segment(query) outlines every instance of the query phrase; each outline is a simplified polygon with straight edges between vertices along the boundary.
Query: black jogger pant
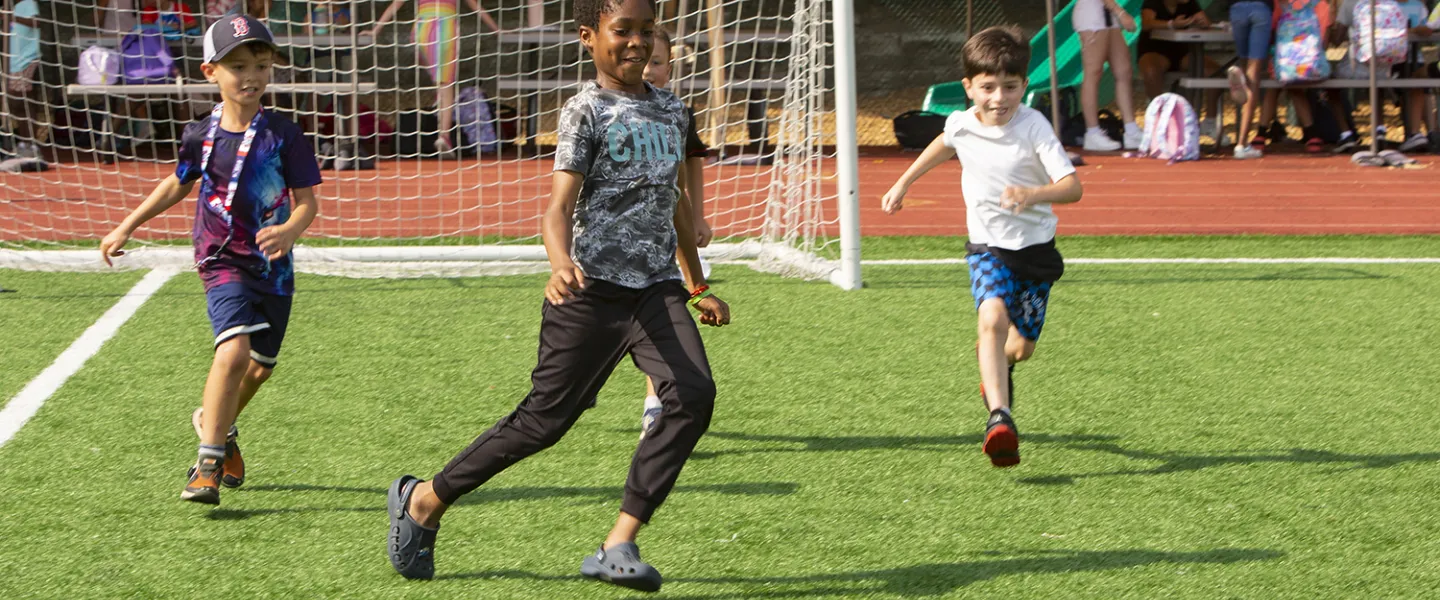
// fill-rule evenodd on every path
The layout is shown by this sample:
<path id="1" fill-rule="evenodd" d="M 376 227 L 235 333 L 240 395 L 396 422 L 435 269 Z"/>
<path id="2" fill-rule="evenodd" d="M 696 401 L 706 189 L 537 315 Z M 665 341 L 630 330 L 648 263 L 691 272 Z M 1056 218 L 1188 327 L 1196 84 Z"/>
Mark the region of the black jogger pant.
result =
<path id="1" fill-rule="evenodd" d="M 585 288 L 560 305 L 543 304 L 538 362 L 532 374 L 532 390 L 516 408 L 462 451 L 432 481 L 438 499 L 450 505 L 511 465 L 556 443 L 569 430 L 627 352 L 640 370 L 652 378 L 663 405 L 662 415 L 636 449 L 625 487 L 621 510 L 646 523 L 665 499 L 699 439 L 709 426 L 716 390 L 701 339 L 687 303 L 688 293 L 677 280 L 637 290 L 597 280 L 587 280 Z"/>

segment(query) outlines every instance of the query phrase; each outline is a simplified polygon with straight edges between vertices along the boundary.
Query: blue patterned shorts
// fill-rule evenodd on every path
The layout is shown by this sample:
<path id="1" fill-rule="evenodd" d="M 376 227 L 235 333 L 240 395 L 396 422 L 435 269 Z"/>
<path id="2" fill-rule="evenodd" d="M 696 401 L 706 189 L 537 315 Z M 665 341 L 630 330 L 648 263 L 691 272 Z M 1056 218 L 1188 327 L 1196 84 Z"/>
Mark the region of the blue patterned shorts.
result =
<path id="1" fill-rule="evenodd" d="M 1018 279 L 1008 266 L 993 254 L 986 252 L 967 255 L 972 292 L 977 310 L 984 301 L 991 298 L 1000 298 L 1006 306 L 1009 318 L 1023 337 L 1033 342 L 1038 340 L 1044 324 L 1048 301 L 1053 282 Z"/>

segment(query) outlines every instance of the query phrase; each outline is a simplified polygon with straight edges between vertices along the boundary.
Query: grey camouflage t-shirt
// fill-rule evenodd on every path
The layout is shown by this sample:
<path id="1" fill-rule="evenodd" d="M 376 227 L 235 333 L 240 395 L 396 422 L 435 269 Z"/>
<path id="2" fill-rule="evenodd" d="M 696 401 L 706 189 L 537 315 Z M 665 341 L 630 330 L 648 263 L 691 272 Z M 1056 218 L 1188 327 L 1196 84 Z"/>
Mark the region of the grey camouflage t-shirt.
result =
<path id="1" fill-rule="evenodd" d="M 640 96 L 602 88 L 592 81 L 564 105 L 560 118 L 554 170 L 578 171 L 585 179 L 576 205 L 572 258 L 589 277 L 632 288 L 643 288 L 664 281 L 683 278 L 676 264 L 677 237 L 673 221 L 679 190 L 676 185 L 679 164 L 685 160 L 684 134 L 688 125 L 688 112 L 673 93 L 646 85 L 648 92 Z"/>

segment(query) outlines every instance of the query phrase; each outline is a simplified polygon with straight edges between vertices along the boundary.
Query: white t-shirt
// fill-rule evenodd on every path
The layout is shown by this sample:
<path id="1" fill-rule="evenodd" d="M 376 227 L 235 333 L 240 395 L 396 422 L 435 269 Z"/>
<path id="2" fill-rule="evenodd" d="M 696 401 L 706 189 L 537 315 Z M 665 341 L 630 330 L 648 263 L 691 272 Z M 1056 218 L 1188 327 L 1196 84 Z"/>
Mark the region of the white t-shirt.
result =
<path id="1" fill-rule="evenodd" d="M 1047 120 L 1036 110 L 1022 106 L 1010 122 L 1002 126 L 988 126 L 979 122 L 975 108 L 953 113 L 947 120 L 943 136 L 945 145 L 954 149 L 962 165 L 962 191 L 965 200 L 969 241 L 1010 250 L 1016 250 L 1050 241 L 1055 237 L 1057 219 L 1049 204 L 1030 206 L 1017 215 L 1000 207 L 1001 196 L 1008 186 L 1039 187 L 1049 185 L 1074 173 L 1075 169 Z"/>

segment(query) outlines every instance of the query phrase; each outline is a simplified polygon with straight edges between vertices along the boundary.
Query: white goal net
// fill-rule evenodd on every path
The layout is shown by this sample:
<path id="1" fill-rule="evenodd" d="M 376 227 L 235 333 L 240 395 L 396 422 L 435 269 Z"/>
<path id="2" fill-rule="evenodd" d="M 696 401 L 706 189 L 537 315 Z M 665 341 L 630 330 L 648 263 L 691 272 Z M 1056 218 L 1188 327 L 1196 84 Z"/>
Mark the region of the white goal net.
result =
<path id="1" fill-rule="evenodd" d="M 24 79 L 7 76 L 0 162 L 0 267 L 44 269 L 101 268 L 96 244 L 172 170 L 183 126 L 206 115 L 218 97 L 200 73 L 200 32 L 226 11 L 247 11 L 268 23 L 283 51 L 265 105 L 303 126 L 322 161 L 321 215 L 296 250 L 298 270 L 365 277 L 450 276 L 544 270 L 539 223 L 549 192 L 557 115 L 566 99 L 595 74 L 576 36 L 570 0 L 480 0 L 481 12 L 459 1 L 107 0 L 34 0 L 2 0 L 9 15 L 35 6 L 39 51 Z M 671 88 L 695 110 L 699 135 L 710 149 L 704 172 L 704 212 L 717 237 L 706 256 L 751 261 L 757 267 L 793 276 L 834 279 L 839 257 L 833 0 L 658 0 L 660 20 L 675 40 Z M 193 198 L 139 229 L 122 266 L 188 266 Z M 30 41 L 6 35 L 5 68 L 26 61 Z"/>

